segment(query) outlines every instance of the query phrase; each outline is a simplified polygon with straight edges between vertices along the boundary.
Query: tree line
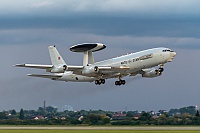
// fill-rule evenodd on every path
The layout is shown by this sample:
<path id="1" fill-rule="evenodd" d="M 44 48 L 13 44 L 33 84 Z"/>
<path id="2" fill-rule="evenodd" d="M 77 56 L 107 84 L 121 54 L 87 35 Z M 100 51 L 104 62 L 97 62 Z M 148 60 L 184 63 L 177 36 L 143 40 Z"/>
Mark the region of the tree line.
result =
<path id="1" fill-rule="evenodd" d="M 194 108 L 196 107 L 193 106 L 185 107 L 178 109 L 172 109 L 168 112 L 164 111 L 159 111 L 162 113 L 156 114 L 156 113 L 141 111 L 143 112 L 133 111 L 128 111 L 118 112 L 98 110 L 93 110 L 85 111 L 87 110 L 75 111 L 67 111 L 59 112 L 56 108 L 49 106 L 44 110 L 41 106 L 37 109 L 39 110 L 25 110 L 21 109 L 18 113 L 14 109 L 12 110 L 0 112 L 0 124 L 3 125 L 200 125 L 200 118 L 199 111 Z"/>

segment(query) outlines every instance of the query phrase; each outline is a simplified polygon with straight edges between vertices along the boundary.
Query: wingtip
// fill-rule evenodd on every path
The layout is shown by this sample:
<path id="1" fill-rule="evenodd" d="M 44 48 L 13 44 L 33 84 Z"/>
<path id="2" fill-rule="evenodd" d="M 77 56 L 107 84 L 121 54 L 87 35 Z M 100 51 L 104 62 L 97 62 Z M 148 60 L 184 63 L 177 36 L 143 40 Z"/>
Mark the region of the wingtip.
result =
<path id="1" fill-rule="evenodd" d="M 13 67 L 22 67 L 26 65 L 24 64 L 17 64 L 13 65 Z"/>

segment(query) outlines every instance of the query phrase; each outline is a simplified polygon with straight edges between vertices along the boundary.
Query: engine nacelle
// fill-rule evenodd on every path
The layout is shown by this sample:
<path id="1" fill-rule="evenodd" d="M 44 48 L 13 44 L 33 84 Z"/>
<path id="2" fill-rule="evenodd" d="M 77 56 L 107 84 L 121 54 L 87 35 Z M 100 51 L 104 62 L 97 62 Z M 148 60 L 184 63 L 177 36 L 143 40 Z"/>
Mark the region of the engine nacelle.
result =
<path id="1" fill-rule="evenodd" d="M 158 68 L 160 69 L 153 69 L 149 71 L 146 71 L 143 75 L 142 73 L 142 77 L 153 78 L 154 77 L 161 76 L 162 73 L 164 69 L 162 68 Z"/>
<path id="2" fill-rule="evenodd" d="M 63 73 L 68 69 L 67 65 L 62 65 L 60 66 L 55 66 L 51 69 L 46 71 L 53 73 Z"/>
<path id="3" fill-rule="evenodd" d="M 82 74 L 94 74 L 99 72 L 99 70 L 97 66 L 93 67 L 86 67 L 83 71 L 82 69 Z"/>

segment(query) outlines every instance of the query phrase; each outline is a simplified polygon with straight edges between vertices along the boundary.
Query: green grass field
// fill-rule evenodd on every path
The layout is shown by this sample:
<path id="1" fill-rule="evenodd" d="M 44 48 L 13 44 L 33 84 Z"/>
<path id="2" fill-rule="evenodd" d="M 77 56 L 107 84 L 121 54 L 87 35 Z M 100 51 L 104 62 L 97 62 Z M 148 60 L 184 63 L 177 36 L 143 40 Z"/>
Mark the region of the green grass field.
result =
<path id="1" fill-rule="evenodd" d="M 180 131 L 182 130 L 176 131 L 160 131 L 156 130 L 146 131 L 128 130 L 0 130 L 0 133 L 200 133 L 200 131 Z"/>

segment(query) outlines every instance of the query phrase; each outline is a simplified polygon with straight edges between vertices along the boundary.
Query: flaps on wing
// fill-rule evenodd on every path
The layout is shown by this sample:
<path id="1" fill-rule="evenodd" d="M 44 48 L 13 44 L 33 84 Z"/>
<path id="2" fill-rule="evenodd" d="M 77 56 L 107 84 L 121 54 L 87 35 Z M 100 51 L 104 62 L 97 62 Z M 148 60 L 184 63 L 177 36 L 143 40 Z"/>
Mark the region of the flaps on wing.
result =
<path id="1" fill-rule="evenodd" d="M 119 66 L 115 67 L 107 66 L 96 66 L 96 69 L 101 70 L 105 70 L 118 71 L 116 70 L 120 71 L 123 70 L 121 71 L 126 70 L 130 69 L 130 67 L 126 66 Z"/>
<path id="2" fill-rule="evenodd" d="M 55 75 L 41 74 L 29 74 L 26 76 L 39 77 L 44 78 L 57 79 L 62 77 L 62 75 Z"/>
<path id="3" fill-rule="evenodd" d="M 26 67 L 31 68 L 44 69 L 48 69 L 53 68 L 53 65 L 48 65 L 34 64 L 17 64 L 13 66 L 18 67 Z"/>
<path id="4" fill-rule="evenodd" d="M 117 70 L 127 70 L 131 68 L 127 66 L 120 66 L 118 67 L 112 67 L 112 69 Z"/>
<path id="5" fill-rule="evenodd" d="M 130 69 L 130 67 L 126 66 L 114 66 L 116 67 L 110 66 L 96 66 L 90 69 L 87 69 L 84 71 L 83 70 L 82 73 L 84 72 L 86 74 L 89 73 L 101 73 L 108 74 L 113 73 L 111 74 L 116 73 L 120 72 L 118 73 L 124 72 L 125 72 L 125 71 Z"/>

